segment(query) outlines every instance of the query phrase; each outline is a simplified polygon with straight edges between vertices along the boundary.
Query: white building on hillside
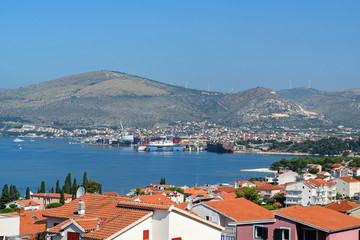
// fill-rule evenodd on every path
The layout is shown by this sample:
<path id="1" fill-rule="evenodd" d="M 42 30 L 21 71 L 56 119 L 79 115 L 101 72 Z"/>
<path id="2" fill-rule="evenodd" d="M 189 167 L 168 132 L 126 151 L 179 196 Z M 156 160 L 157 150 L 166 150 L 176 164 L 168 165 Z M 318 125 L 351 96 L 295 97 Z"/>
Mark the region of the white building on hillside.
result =
<path id="1" fill-rule="evenodd" d="M 354 197 L 356 193 L 360 193 L 360 181 L 352 177 L 348 176 L 346 177 L 340 177 L 333 180 L 331 180 L 335 183 L 336 189 L 336 191 L 341 194 L 342 194 L 343 197 L 347 196 L 351 198 L 352 197 Z"/>
<path id="2" fill-rule="evenodd" d="M 287 185 L 285 189 L 286 193 L 286 199 L 285 203 L 287 206 L 296 205 L 307 206 L 320 204 L 321 205 L 328 204 L 336 200 L 336 188 L 334 182 L 327 182 L 323 180 L 316 180 L 310 179 L 312 180 L 307 180 L 301 181 Z"/>
<path id="3" fill-rule="evenodd" d="M 285 184 L 291 182 L 295 182 L 298 175 L 297 173 L 290 170 L 283 170 L 282 172 L 274 174 L 274 176 L 267 176 L 265 180 L 266 180 L 267 183 L 276 185 L 280 185 Z"/>

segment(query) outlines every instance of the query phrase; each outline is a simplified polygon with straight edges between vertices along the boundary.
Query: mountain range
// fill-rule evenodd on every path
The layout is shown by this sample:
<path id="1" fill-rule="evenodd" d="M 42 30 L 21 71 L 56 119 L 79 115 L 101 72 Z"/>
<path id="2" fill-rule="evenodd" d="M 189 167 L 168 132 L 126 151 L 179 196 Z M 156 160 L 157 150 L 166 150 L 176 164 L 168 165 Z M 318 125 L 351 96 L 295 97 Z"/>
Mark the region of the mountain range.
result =
<path id="1" fill-rule="evenodd" d="M 351 127 L 360 127 L 360 89 L 332 92 L 325 92 L 314 89 L 301 88 L 276 91 L 259 87 L 236 93 L 225 93 L 205 91 L 180 87 L 116 71 L 96 71 L 73 75 L 16 89 L 0 89 L 0 120 L 15 119 L 19 121 L 37 124 L 65 127 L 117 126 L 120 119 L 128 126 L 141 127 L 152 127 L 157 124 L 166 124 L 178 121 L 207 121 L 229 126 L 241 126 L 265 128 L 293 127 L 312 127 L 344 125 Z"/>

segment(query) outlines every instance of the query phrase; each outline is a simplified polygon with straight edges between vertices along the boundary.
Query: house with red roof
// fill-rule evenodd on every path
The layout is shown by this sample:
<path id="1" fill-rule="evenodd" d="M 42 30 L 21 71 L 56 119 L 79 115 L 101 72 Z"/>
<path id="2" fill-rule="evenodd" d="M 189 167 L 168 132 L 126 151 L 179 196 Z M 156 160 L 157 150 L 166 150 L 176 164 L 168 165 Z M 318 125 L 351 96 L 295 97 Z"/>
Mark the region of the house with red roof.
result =
<path id="1" fill-rule="evenodd" d="M 342 194 L 343 197 L 347 196 L 348 197 L 354 197 L 356 193 L 360 193 L 360 181 L 350 176 L 346 176 L 348 177 L 340 177 L 333 180 L 331 181 L 334 182 L 336 187 L 336 191 L 341 194 Z"/>
<path id="2" fill-rule="evenodd" d="M 310 179 L 289 184 L 287 184 L 285 188 L 286 194 L 285 196 L 286 198 L 285 204 L 288 206 L 297 205 L 305 206 L 316 205 L 318 204 L 323 205 L 328 204 L 335 201 L 336 195 L 336 188 L 334 182 L 328 182 L 321 180 Z"/>
<path id="3" fill-rule="evenodd" d="M 325 206 L 325 208 L 326 208 L 342 213 L 346 214 L 349 211 L 360 206 L 360 204 L 346 200 L 339 200 Z"/>
<path id="4" fill-rule="evenodd" d="M 231 240 L 240 239 L 252 239 L 254 233 L 253 229 L 255 224 L 263 223 L 262 224 L 268 223 L 271 224 L 275 222 L 275 218 L 272 212 L 250 201 L 243 198 L 236 198 L 238 199 L 233 199 L 216 201 L 212 201 L 198 204 L 192 207 L 192 211 L 201 217 L 208 220 L 220 225 L 225 228 L 222 233 L 222 239 L 227 239 Z M 240 227 L 239 229 L 238 226 L 246 226 L 246 228 Z"/>
<path id="5" fill-rule="evenodd" d="M 24 208 L 25 212 L 27 210 L 39 210 L 40 208 L 40 204 L 30 199 L 25 199 L 27 200 L 18 200 L 10 202 L 6 204 L 5 205 L 7 209 L 8 207 L 9 209 L 10 205 L 14 204 L 18 207 L 16 208 Z"/>
<path id="6" fill-rule="evenodd" d="M 274 239 L 287 239 L 310 240 L 351 240 L 359 239 L 360 223 L 360 219 L 350 216 L 322 207 L 318 206 L 302 207 L 297 205 L 279 210 L 273 211 L 276 219 L 276 223 L 279 227 L 273 231 Z M 285 224 L 289 227 L 283 228 Z M 269 237 L 268 239 L 273 239 Z"/>
<path id="7" fill-rule="evenodd" d="M 31 200 L 37 202 L 39 205 L 40 203 L 40 210 L 44 210 L 48 204 L 53 203 L 59 203 L 60 201 L 61 194 L 59 193 L 38 193 L 36 194 L 31 194 L 30 197 Z M 65 202 L 66 203 L 72 201 L 72 195 L 70 194 L 64 194 Z"/>
<path id="8" fill-rule="evenodd" d="M 256 187 L 256 188 L 262 196 L 272 197 L 281 191 L 282 189 L 277 186 L 269 184 L 265 184 L 265 185 L 258 187 Z"/>
<path id="9" fill-rule="evenodd" d="M 47 235 L 53 240 L 142 240 L 176 240 L 187 239 L 220 240 L 223 227 L 173 205 L 162 202 L 155 199 L 147 199 L 136 201 L 134 199 L 126 197 L 118 197 L 86 193 L 86 194 L 56 209 L 51 209 L 43 216 L 47 218 Z"/>

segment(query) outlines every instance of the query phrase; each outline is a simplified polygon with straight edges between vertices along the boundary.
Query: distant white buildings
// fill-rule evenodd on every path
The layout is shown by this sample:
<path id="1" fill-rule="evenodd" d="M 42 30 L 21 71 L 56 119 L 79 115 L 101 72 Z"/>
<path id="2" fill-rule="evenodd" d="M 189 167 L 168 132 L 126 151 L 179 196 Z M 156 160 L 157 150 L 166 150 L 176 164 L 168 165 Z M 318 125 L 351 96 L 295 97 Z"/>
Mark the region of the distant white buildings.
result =
<path id="1" fill-rule="evenodd" d="M 295 182 L 298 175 L 297 173 L 290 170 L 283 170 L 279 173 L 274 174 L 274 176 L 267 176 L 265 180 L 267 183 L 276 185 L 280 185 L 285 184 L 291 182 Z"/>
<path id="2" fill-rule="evenodd" d="M 350 176 L 346 176 L 348 177 L 340 177 L 333 180 L 331 180 L 335 183 L 336 189 L 336 191 L 342 195 L 344 197 L 354 197 L 356 193 L 360 193 L 360 181 Z"/>
<path id="3" fill-rule="evenodd" d="M 328 204 L 336 200 L 336 185 L 332 182 L 327 182 L 323 180 L 317 180 L 311 179 L 309 180 L 305 180 L 289 184 L 285 187 L 286 193 L 286 199 L 285 203 L 287 206 L 296 205 L 307 206 L 320 204 L 321 205 Z"/>

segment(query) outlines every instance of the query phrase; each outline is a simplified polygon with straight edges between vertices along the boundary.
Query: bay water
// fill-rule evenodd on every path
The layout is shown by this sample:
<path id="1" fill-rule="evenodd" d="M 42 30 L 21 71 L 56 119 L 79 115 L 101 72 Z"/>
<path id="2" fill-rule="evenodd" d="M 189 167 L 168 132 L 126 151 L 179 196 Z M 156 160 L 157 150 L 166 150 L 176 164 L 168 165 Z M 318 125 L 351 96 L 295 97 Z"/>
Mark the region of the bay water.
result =
<path id="1" fill-rule="evenodd" d="M 126 194 L 133 188 L 146 186 L 152 183 L 159 183 L 161 177 L 165 177 L 166 183 L 181 186 L 185 185 L 189 186 L 222 183 L 226 183 L 240 179 L 244 180 L 253 176 L 257 177 L 269 175 L 269 173 L 241 172 L 240 169 L 267 168 L 273 162 L 285 158 L 293 158 L 288 156 L 257 154 L 221 154 L 204 152 L 137 152 L 135 148 L 92 145 L 69 144 L 67 139 L 34 139 L 24 138 L 25 142 L 17 143 L 13 142 L 14 138 L 0 138 L 0 184 L 1 190 L 4 184 L 15 184 L 19 190 L 21 194 L 25 194 L 25 190 L 28 185 L 32 192 L 36 192 L 42 181 L 45 181 L 47 191 L 54 186 L 59 178 L 61 187 L 64 183 L 65 177 L 69 172 L 79 185 L 82 181 L 84 171 L 86 171 L 89 178 L 102 183 L 103 192 L 116 192 L 120 194 Z"/>

